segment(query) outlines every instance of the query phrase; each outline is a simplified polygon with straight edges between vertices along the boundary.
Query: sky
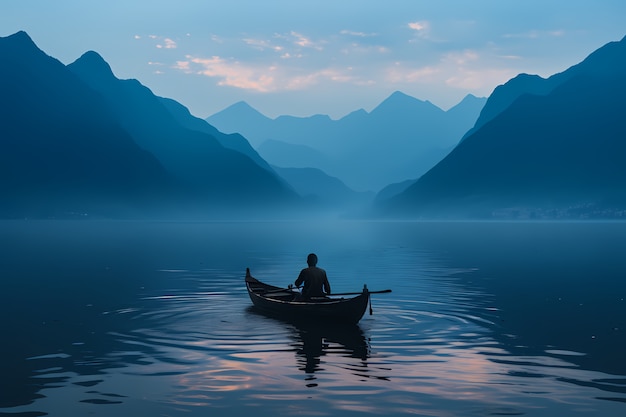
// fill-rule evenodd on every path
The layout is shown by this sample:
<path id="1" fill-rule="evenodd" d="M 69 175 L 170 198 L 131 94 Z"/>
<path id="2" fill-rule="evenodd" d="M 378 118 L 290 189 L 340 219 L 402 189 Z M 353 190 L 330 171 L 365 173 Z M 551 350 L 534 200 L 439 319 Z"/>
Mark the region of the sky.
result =
<path id="1" fill-rule="evenodd" d="M 536 74 L 546 77 L 565 70 L 608 42 L 621 40 L 626 34 L 626 1 L 622 0 L 375 0 L 219 0 L 0 0 L 0 36 L 7 36 L 20 30 L 25 30 L 42 50 L 68 65 L 87 51 L 94 50 L 104 57 L 118 78 L 136 78 L 158 95 L 174 99 L 187 106 L 194 115 L 205 118 L 239 101 L 245 101 L 267 116 L 327 114 L 336 119 L 360 108 L 370 111 L 396 90 L 429 102 L 447 110 L 468 94 L 486 97 L 499 85 L 520 73 Z"/>

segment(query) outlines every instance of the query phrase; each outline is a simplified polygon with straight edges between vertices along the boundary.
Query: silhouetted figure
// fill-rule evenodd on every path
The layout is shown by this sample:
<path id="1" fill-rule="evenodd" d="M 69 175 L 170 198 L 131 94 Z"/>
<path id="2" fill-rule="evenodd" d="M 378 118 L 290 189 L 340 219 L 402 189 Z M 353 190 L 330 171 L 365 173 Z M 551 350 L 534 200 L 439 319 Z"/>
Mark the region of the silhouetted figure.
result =
<path id="1" fill-rule="evenodd" d="M 308 255 L 307 260 L 308 268 L 303 269 L 300 273 L 295 283 L 296 286 L 304 285 L 302 292 L 302 298 L 308 300 L 314 297 L 323 297 L 331 294 L 331 290 L 326 271 L 316 266 L 318 259 L 314 252 Z"/>

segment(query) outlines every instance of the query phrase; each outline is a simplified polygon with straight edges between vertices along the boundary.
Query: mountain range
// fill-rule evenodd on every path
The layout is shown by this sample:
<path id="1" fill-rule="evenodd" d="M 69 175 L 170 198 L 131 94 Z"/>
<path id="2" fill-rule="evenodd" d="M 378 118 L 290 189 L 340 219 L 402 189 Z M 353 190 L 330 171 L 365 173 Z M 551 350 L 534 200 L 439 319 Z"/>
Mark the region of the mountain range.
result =
<path id="1" fill-rule="evenodd" d="M 385 214 L 417 217 L 463 216 L 478 217 L 558 217 L 623 216 L 626 212 L 626 120 L 624 116 L 624 101 L 626 97 L 626 37 L 618 42 L 611 42 L 589 55 L 583 62 L 549 78 L 522 74 L 495 89 L 485 105 L 476 124 L 464 137 L 461 143 L 441 161 L 402 193 L 378 204 Z"/>
<path id="2" fill-rule="evenodd" d="M 459 141 L 463 135 L 475 122 L 486 100 L 469 95 L 456 106 L 445 111 L 429 102 L 417 99 L 396 91 L 370 112 L 361 109 L 353 112 L 338 120 L 334 120 L 324 114 L 307 117 L 281 116 L 271 120 L 244 102 L 237 103 L 207 118 L 208 122 L 224 132 L 238 132 L 245 136 L 270 164 L 281 167 L 315 167 L 341 180 L 353 189 L 361 191 L 377 191 L 389 184 L 411 178 L 416 179 L 444 157 Z"/>
<path id="3" fill-rule="evenodd" d="M 347 211 L 362 210 L 361 207 L 369 205 L 375 196 L 373 192 L 355 192 L 339 179 L 328 175 L 321 170 L 316 168 L 289 168 L 273 167 L 275 171 L 291 185 L 298 194 L 304 198 L 304 204 L 311 210 L 319 210 L 331 213 L 343 213 Z"/>
<path id="4" fill-rule="evenodd" d="M 322 115 L 305 118 L 286 116 L 270 119 L 241 102 L 209 118 L 215 125 L 192 115 L 181 103 L 155 95 L 137 80 L 119 80 L 103 58 L 91 50 L 68 66 L 42 52 L 24 31 L 0 39 L 0 217 L 56 216 L 83 213 L 119 216 L 170 213 L 209 213 L 219 208 L 248 214 L 262 210 L 309 208 L 309 213 L 348 203 L 364 204 L 373 195 L 353 190 L 383 189 L 376 198 L 375 215 L 421 217 L 551 217 L 625 217 L 626 211 L 626 120 L 622 106 L 626 96 L 626 38 L 603 46 L 580 63 L 548 78 L 523 73 L 497 88 L 487 100 L 469 96 L 448 112 L 397 91 L 370 112 L 358 110 L 336 121 Z"/>
<path id="5" fill-rule="evenodd" d="M 157 207 L 193 206 L 200 210 L 224 205 L 254 207 L 297 202 L 298 196 L 249 145 L 240 135 L 224 135 L 201 120 L 193 118 L 182 105 L 156 96 L 136 80 L 118 80 L 108 65 L 96 52 L 89 52 L 67 67 L 38 48 L 24 31 L 0 39 L 0 210 L 2 215 L 56 215 L 69 212 L 114 212 L 133 208 L 141 212 Z"/>

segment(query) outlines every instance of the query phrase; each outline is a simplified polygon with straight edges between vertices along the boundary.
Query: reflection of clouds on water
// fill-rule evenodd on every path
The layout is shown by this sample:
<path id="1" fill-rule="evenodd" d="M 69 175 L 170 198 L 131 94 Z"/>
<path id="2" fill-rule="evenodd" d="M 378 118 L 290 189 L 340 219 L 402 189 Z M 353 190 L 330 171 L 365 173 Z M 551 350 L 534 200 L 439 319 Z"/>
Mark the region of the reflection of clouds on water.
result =
<path id="1" fill-rule="evenodd" d="M 341 413 L 411 414 L 417 409 L 429 415 L 445 416 L 490 403 L 489 413 L 517 414 L 529 408 L 526 398 L 532 397 L 534 406 L 548 406 L 555 399 L 574 408 L 589 405 L 588 388 L 576 381 L 607 381 L 607 375 L 581 370 L 566 360 L 577 353 L 554 349 L 545 351 L 543 356 L 514 356 L 491 337 L 496 328 L 497 310 L 490 307 L 490 300 L 476 289 L 470 295 L 454 282 L 456 276 L 474 271 L 456 271 L 447 276 L 439 269 L 429 269 L 436 272 L 415 281 L 393 299 L 380 297 L 374 300 L 375 314 L 355 326 L 326 328 L 297 326 L 253 313 L 244 290 L 231 291 L 233 276 L 204 271 L 161 271 L 171 276 L 170 282 L 194 282 L 194 290 L 170 288 L 155 294 L 144 294 L 138 305 L 107 313 L 136 324 L 130 332 L 110 332 L 117 349 L 96 360 L 109 366 L 99 366 L 99 379 L 65 370 L 65 366 L 43 369 L 37 377 L 49 385 L 44 390 L 46 398 L 35 403 L 40 409 L 61 410 L 63 401 L 99 408 L 121 403 L 130 408 L 139 397 L 157 410 L 162 407 L 194 414 L 207 407 L 245 410 L 262 404 L 268 410 L 288 415 L 323 409 Z M 32 357 L 31 361 L 77 360 L 66 354 L 50 354 Z M 416 300 L 406 294 L 422 294 Z M 302 402 L 306 399 L 314 401 L 314 406 Z"/>
<path id="2" fill-rule="evenodd" d="M 510 323 L 512 301 L 503 302 L 500 277 L 476 256 L 461 257 L 448 246 L 447 234 L 430 247 L 420 225 L 368 225 L 349 223 L 346 235 L 337 231 L 331 244 L 323 235 L 330 230 L 298 225 L 294 233 L 267 225 L 187 225 L 180 231 L 171 223 L 161 232 L 158 224 L 151 226 L 149 246 L 157 252 L 149 258 L 153 268 L 136 278 L 142 269 L 135 269 L 115 281 L 123 284 L 118 302 L 81 293 L 89 286 L 75 287 L 78 308 L 68 303 L 45 304 L 51 315 L 43 326 L 38 317 L 22 325 L 42 342 L 20 359 L 34 392 L 16 408 L 0 408 L 0 412 L 48 412 L 51 416 L 166 415 L 202 416 L 215 413 L 263 416 L 317 414 L 357 416 L 361 414 L 450 416 L 469 415 L 587 415 L 590 409 L 602 416 L 623 415 L 626 392 L 623 375 L 614 375 L 583 365 L 594 359 L 584 345 L 533 344 Z M 279 285 L 292 283 L 309 247 L 327 243 L 320 257 L 329 273 L 334 292 L 351 291 L 367 283 L 370 290 L 393 288 L 393 293 L 372 296 L 374 315 L 366 315 L 357 326 L 335 329 L 303 328 L 254 313 L 242 280 L 247 265 Z M 106 279 L 124 269 L 107 260 L 100 263 L 113 266 L 94 279 Z M 200 249 L 212 232 L 223 245 L 213 244 L 210 254 Z M 249 241 L 222 239 L 221 233 L 252 236 Z M 268 245 L 262 236 L 277 232 L 279 246 Z M 122 239 L 113 239 L 116 253 L 127 251 Z M 313 234 L 312 242 L 300 243 L 303 230 Z M 225 259 L 223 254 L 236 251 L 238 260 Z M 193 231 L 193 239 L 185 236 L 185 227 Z M 613 355 L 624 350 L 615 345 Z M 60 289 L 74 285 L 60 282 Z M 617 321 L 610 328 L 624 328 Z M 196 249 L 191 252 L 184 250 L 190 244 Z M 166 241 L 174 233 L 173 244 Z M 613 329 L 615 341 L 620 333 Z"/>

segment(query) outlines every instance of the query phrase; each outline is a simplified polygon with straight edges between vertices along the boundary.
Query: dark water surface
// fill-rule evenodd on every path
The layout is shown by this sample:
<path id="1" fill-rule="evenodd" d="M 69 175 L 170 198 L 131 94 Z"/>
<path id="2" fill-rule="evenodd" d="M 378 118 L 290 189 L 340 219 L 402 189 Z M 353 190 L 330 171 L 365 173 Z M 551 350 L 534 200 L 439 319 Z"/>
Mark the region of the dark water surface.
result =
<path id="1" fill-rule="evenodd" d="M 0 310 L 0 416 L 117 416 L 302 415 L 320 416 L 381 415 L 442 416 L 626 416 L 626 223 L 401 223 L 329 222 L 208 223 L 79 221 L 0 221 L 0 280 L 2 287 Z M 335 292 L 356 291 L 366 283 L 371 290 L 391 288 L 394 292 L 373 297 L 373 315 L 366 315 L 358 325 L 324 329 L 301 328 L 257 314 L 252 308 L 242 280 L 247 266 L 257 278 L 278 286 L 292 283 L 310 251 L 316 251 Z"/>

